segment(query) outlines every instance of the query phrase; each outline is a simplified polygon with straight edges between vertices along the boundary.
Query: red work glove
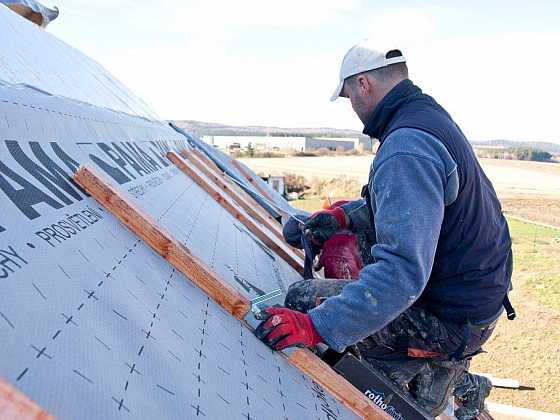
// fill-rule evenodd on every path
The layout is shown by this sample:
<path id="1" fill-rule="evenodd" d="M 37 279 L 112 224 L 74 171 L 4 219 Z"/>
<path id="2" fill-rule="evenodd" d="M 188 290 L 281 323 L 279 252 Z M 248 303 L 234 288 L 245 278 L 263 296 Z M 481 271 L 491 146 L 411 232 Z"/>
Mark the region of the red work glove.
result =
<path id="1" fill-rule="evenodd" d="M 323 341 L 315 329 L 309 315 L 282 307 L 270 307 L 265 310 L 267 318 L 261 322 L 255 331 L 255 335 L 268 346 L 275 350 L 281 350 L 290 347 L 311 347 Z"/>
<path id="2" fill-rule="evenodd" d="M 347 217 L 344 211 L 341 207 L 332 207 L 329 209 L 316 212 L 312 214 L 306 222 L 304 228 L 312 241 L 321 246 L 326 241 L 334 234 L 343 229 L 346 229 L 348 225 Z"/>

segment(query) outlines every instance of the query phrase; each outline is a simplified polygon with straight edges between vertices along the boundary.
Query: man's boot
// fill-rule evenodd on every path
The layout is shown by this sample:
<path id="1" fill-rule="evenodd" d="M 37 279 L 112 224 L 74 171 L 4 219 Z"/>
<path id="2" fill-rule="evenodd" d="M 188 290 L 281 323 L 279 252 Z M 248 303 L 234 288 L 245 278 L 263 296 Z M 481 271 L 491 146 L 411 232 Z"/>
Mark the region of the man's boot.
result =
<path id="1" fill-rule="evenodd" d="M 462 382 L 455 387 L 453 394 L 459 401 L 461 406 L 455 410 L 455 415 L 458 420 L 468 420 L 475 419 L 484 409 L 484 403 L 492 388 L 491 381 L 485 377 L 473 374 L 467 372 L 464 376 Z"/>

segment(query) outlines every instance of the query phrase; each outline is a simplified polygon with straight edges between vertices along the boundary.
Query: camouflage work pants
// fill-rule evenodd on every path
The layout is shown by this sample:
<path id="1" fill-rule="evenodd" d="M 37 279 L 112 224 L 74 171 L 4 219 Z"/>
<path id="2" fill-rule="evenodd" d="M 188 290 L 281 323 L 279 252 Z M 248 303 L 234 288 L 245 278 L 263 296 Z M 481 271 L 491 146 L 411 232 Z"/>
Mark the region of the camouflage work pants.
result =
<path id="1" fill-rule="evenodd" d="M 439 415 L 446 407 L 448 399 L 452 394 L 461 399 L 468 408 L 461 412 L 461 420 L 475 418 L 482 408 L 483 403 L 490 390 L 489 382 L 484 378 L 468 373 L 470 358 L 450 358 L 464 343 L 464 329 L 460 325 L 443 322 L 422 308 L 411 307 L 381 330 L 356 344 L 361 358 L 383 373 L 405 391 L 420 405 L 435 416 Z M 306 312 L 318 305 L 326 298 L 340 294 L 344 286 L 353 280 L 334 280 L 312 279 L 297 282 L 291 285 L 285 299 L 285 306 L 291 309 Z M 493 326 L 476 335 L 467 344 L 467 352 L 476 352 L 488 338 L 493 330 Z"/>

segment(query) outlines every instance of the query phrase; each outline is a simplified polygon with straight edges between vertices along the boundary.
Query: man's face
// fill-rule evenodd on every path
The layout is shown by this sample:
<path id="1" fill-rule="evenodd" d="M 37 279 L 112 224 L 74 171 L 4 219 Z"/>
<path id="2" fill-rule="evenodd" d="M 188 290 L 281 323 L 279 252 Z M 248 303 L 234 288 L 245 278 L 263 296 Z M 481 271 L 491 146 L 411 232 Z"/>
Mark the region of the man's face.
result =
<path id="1" fill-rule="evenodd" d="M 364 125 L 365 125 L 373 109 L 371 102 L 371 85 L 365 76 L 359 76 L 355 79 L 345 81 L 342 93 L 342 96 L 347 97 L 350 101 L 353 109 Z M 366 80 L 362 80 L 363 77 Z"/>

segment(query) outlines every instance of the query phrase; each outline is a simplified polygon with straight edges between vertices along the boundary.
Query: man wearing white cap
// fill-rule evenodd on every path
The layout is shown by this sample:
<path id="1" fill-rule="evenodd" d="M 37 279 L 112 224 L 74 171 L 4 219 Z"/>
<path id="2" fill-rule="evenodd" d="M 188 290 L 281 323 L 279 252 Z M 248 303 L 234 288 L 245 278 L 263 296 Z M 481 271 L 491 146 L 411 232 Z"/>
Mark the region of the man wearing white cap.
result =
<path id="1" fill-rule="evenodd" d="M 442 412 L 450 393 L 465 401 L 464 407 L 455 413 L 460 420 L 474 418 L 479 412 L 490 388 L 487 380 L 467 373 L 469 363 L 489 338 L 504 307 L 510 319 L 516 317 L 507 295 L 511 287 L 512 259 L 509 230 L 494 190 L 479 164 L 469 143 L 449 114 L 432 98 L 424 93 L 408 79 L 408 67 L 400 50 L 378 51 L 360 43 L 348 51 L 342 62 L 339 83 L 331 99 L 346 97 L 365 126 L 364 133 L 379 140 L 380 146 L 371 167 L 368 184 L 364 187 L 362 204 L 355 202 L 311 215 L 303 228 L 315 244 L 321 245 L 340 230 L 359 232 L 373 228 L 375 239 L 370 251 L 374 261 L 362 267 L 357 280 L 305 280 L 295 283 L 288 292 L 284 308 L 270 308 L 269 317 L 258 328 L 257 335 L 272 348 L 279 349 L 296 345 L 313 346 L 321 341 L 339 352 L 356 343 L 363 358 L 401 386 L 422 406 L 435 416 Z"/>

